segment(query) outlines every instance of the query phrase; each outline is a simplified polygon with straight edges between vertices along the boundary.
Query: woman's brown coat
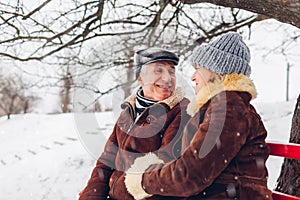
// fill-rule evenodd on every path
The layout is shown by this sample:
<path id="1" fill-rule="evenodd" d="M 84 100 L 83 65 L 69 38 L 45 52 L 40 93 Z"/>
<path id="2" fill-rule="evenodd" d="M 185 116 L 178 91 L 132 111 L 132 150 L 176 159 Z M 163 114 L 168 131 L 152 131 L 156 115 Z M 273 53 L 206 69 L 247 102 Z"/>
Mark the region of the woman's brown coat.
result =
<path id="1" fill-rule="evenodd" d="M 186 113 L 186 109 L 189 102 L 188 99 L 184 98 L 181 90 L 177 89 L 172 96 L 149 107 L 136 119 L 135 107 L 135 95 L 131 96 L 126 102 L 121 105 L 123 109 L 106 144 L 104 151 L 98 160 L 86 187 L 80 194 L 80 200 L 97 200 L 108 199 L 129 200 L 134 199 L 127 191 L 124 183 L 125 171 L 132 165 L 135 158 L 145 155 L 145 153 L 154 152 L 158 154 L 160 158 L 166 162 L 176 159 L 180 154 L 180 143 L 176 147 L 174 143 L 181 141 L 179 137 L 185 124 L 189 117 Z M 155 196 L 151 198 L 155 199 Z"/>
<path id="2" fill-rule="evenodd" d="M 188 107 L 188 113 L 193 116 L 188 122 L 184 130 L 182 145 L 182 155 L 172 163 L 151 165 L 143 175 L 140 183 L 136 183 L 137 178 L 136 174 L 131 174 L 132 170 L 130 169 L 126 176 L 126 186 L 130 192 L 138 199 L 146 197 L 145 193 L 158 195 L 175 196 L 179 199 L 232 199 L 253 200 L 272 199 L 271 192 L 267 187 L 267 180 L 268 174 L 265 163 L 269 155 L 269 149 L 265 141 L 267 134 L 261 119 L 249 101 L 257 95 L 252 81 L 244 75 L 232 74 L 230 75 L 223 75 L 221 79 L 209 84 L 198 93 L 196 99 Z M 137 169 L 139 164 L 149 159 L 145 156 L 137 159 L 132 167 Z"/>

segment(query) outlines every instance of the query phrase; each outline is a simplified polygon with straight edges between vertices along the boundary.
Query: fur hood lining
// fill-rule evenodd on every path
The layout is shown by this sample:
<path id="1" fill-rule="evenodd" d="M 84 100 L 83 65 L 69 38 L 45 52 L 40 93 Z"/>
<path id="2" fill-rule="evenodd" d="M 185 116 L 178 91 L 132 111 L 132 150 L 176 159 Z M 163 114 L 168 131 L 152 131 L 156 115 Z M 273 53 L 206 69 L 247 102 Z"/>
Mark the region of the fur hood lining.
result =
<path id="1" fill-rule="evenodd" d="M 163 100 L 156 103 L 164 103 L 170 107 L 171 110 L 177 103 L 178 103 L 183 100 L 184 96 L 184 90 L 183 92 L 182 88 L 179 87 L 175 89 L 171 96 L 166 99 Z M 124 103 L 129 103 L 134 109 L 135 105 L 136 95 L 135 93 L 125 99 Z"/>
<path id="2" fill-rule="evenodd" d="M 221 75 L 220 78 L 219 78 L 214 81 L 209 83 L 202 88 L 200 90 L 193 101 L 188 105 L 187 112 L 189 115 L 194 116 L 205 103 L 206 103 L 213 97 L 219 93 L 223 91 L 232 91 L 247 92 L 251 95 L 252 99 L 256 98 L 257 94 L 254 84 L 252 80 L 246 76 L 242 74 L 233 73 L 231 74 Z"/>

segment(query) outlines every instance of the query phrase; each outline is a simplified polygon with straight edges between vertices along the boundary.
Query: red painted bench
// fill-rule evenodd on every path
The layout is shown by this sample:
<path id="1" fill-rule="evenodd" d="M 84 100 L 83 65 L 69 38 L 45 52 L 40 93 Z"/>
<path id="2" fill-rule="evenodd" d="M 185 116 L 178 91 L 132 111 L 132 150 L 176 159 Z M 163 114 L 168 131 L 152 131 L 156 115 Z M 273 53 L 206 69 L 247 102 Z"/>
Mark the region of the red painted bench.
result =
<path id="1" fill-rule="evenodd" d="M 287 158 L 300 160 L 300 146 L 299 144 L 295 144 L 289 143 L 288 144 L 272 143 L 269 142 L 268 145 L 270 146 L 271 150 L 270 155 L 275 156 L 277 156 Z M 290 195 L 275 191 L 273 191 L 272 198 L 273 196 L 273 200 L 300 200 L 300 197 L 298 197 Z"/>

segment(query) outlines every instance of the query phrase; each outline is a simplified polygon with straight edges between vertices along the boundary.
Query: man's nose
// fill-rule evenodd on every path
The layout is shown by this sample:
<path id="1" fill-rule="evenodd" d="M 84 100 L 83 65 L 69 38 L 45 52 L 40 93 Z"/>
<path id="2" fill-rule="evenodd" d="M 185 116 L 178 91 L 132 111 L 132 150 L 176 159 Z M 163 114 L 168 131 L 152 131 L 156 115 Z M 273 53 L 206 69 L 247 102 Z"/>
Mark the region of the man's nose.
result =
<path id="1" fill-rule="evenodd" d="M 165 71 L 162 75 L 162 80 L 164 80 L 166 82 L 170 82 L 172 77 L 170 73 L 167 71 Z"/>

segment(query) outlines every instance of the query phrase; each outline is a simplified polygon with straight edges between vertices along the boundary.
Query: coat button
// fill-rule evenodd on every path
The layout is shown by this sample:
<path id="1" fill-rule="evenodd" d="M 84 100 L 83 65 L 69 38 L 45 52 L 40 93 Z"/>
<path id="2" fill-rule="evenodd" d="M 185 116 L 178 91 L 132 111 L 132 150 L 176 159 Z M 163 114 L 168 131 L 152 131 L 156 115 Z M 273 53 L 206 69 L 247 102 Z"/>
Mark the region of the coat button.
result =
<path id="1" fill-rule="evenodd" d="M 150 115 L 146 117 L 146 121 L 149 125 L 151 122 L 151 121 L 155 118 L 151 115 Z"/>

